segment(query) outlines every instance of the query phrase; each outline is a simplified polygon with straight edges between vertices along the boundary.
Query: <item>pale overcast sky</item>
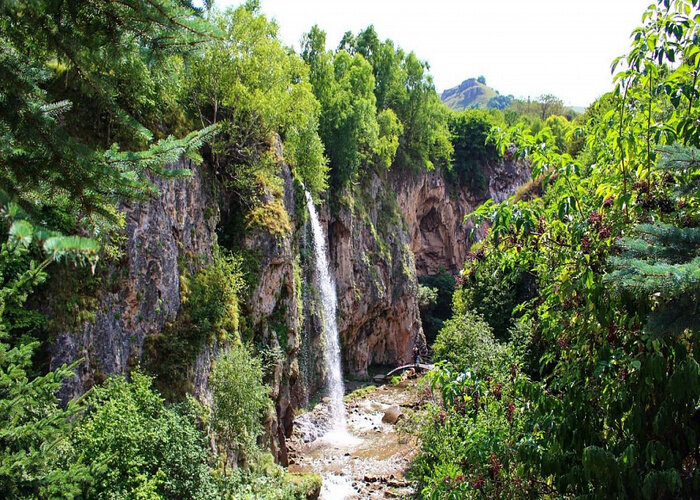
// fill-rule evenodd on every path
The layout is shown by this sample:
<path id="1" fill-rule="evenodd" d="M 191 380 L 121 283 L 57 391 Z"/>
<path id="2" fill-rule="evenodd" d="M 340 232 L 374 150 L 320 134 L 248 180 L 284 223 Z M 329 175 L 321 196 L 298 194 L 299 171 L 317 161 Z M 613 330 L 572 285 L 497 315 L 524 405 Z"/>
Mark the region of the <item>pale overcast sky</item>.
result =
<path id="1" fill-rule="evenodd" d="M 381 39 L 389 38 L 408 51 L 414 51 L 420 59 L 428 61 L 438 91 L 455 86 L 468 77 L 485 76 L 487 83 L 502 93 L 523 97 L 552 93 L 563 99 L 567 105 L 585 106 L 613 87 L 609 66 L 615 57 L 629 50 L 629 34 L 641 21 L 641 15 L 652 0 L 402 0 L 261 0 L 262 12 L 278 22 L 282 41 L 298 50 L 300 37 L 315 23 L 326 31 L 328 48 L 335 49 L 345 30 L 356 32 L 372 23 Z M 229 0 L 220 0 L 214 4 L 220 8 L 241 3 Z"/>

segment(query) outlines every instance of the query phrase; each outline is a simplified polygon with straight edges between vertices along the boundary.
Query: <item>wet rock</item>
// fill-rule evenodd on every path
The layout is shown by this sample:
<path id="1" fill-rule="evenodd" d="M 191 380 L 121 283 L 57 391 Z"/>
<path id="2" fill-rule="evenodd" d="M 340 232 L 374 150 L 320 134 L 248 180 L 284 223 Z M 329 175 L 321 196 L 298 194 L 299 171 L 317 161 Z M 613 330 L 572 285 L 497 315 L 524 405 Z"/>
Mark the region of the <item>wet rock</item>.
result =
<path id="1" fill-rule="evenodd" d="M 397 404 L 388 408 L 384 413 L 382 418 L 382 422 L 394 425 L 403 415 L 401 409 Z"/>

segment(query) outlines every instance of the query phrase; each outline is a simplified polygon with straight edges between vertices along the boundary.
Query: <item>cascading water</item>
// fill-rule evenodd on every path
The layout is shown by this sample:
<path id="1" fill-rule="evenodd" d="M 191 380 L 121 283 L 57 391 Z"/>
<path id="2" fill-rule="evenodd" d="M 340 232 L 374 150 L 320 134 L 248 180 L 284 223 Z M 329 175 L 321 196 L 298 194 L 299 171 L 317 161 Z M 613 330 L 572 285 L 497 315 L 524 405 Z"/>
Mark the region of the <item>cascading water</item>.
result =
<path id="1" fill-rule="evenodd" d="M 324 360 L 326 367 L 330 402 L 331 432 L 345 434 L 347 430 L 346 416 L 344 402 L 344 386 L 342 376 L 339 336 L 336 318 L 337 302 L 335 283 L 330 271 L 326 254 L 326 241 L 313 200 L 309 192 L 305 191 L 307 205 L 312 229 L 316 271 L 316 283 L 321 297 L 323 308 L 323 320 L 325 347 L 324 354 Z"/>

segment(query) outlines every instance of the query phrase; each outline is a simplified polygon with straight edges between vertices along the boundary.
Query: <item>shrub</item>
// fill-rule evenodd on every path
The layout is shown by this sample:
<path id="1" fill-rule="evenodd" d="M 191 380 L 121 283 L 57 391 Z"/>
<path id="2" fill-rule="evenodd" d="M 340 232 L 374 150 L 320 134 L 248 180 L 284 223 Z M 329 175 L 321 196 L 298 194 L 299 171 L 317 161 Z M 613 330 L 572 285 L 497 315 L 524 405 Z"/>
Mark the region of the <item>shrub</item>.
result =
<path id="1" fill-rule="evenodd" d="M 481 260 L 477 258 L 467 262 L 454 297 L 454 307 L 456 313 L 467 310 L 473 311 L 483 316 L 492 329 L 497 339 L 508 340 L 508 331 L 514 321 L 519 315 L 515 310 L 520 305 L 534 298 L 537 294 L 537 283 L 532 274 L 526 270 L 531 261 L 526 254 L 519 255 L 520 261 L 502 261 L 494 256 Z M 479 250 L 478 255 L 484 250 Z"/>
<path id="2" fill-rule="evenodd" d="M 244 286 L 240 267 L 240 259 L 215 249 L 212 262 L 206 267 L 191 275 L 185 273 L 181 277 L 181 295 L 182 305 L 175 322 L 166 325 L 160 334 L 148 337 L 145 348 L 147 353 L 149 370 L 157 377 L 157 387 L 168 397 L 177 399 L 182 397 L 191 388 L 187 382 L 195 359 L 206 343 L 235 337 L 238 328 L 239 314 L 238 298 Z"/>
<path id="3" fill-rule="evenodd" d="M 138 372 L 132 374 L 131 383 L 121 376 L 109 378 L 104 385 L 94 388 L 88 399 L 88 411 L 73 433 L 72 445 L 84 462 L 93 466 L 91 483 L 84 492 L 86 498 L 150 498 L 158 496 L 172 498 L 218 498 L 217 489 L 209 470 L 205 434 L 198 428 L 192 411 L 185 406 L 166 407 L 163 398 L 151 388 L 152 379 Z"/>
<path id="4" fill-rule="evenodd" d="M 284 468 L 275 463 L 270 453 L 257 452 L 247 469 L 237 469 L 221 477 L 221 485 L 230 500 L 255 500 L 259 499 L 274 500 L 300 500 L 310 498 L 317 498 L 321 488 L 321 477 L 317 474 L 293 475 L 286 472 Z"/>
<path id="5" fill-rule="evenodd" d="M 246 450 L 256 450 L 256 441 L 263 431 L 261 423 L 264 411 L 269 406 L 268 389 L 262 382 L 263 376 L 262 368 L 259 360 L 251 356 L 245 346 L 237 343 L 233 345 L 216 360 L 210 379 L 211 386 L 213 393 L 212 424 L 216 436 L 222 448 L 227 462 L 230 456 L 229 452 L 233 452 L 233 456 L 245 456 Z"/>
<path id="6" fill-rule="evenodd" d="M 501 346 L 495 341 L 491 328 L 478 314 L 466 311 L 446 321 L 444 326 L 438 335 L 433 346 L 435 361 L 449 361 L 457 371 L 468 369 L 477 372 L 484 372 L 490 370 L 495 364 L 500 353 Z"/>
<path id="7" fill-rule="evenodd" d="M 488 162 L 495 161 L 498 157 L 496 149 L 492 144 L 487 144 L 487 138 L 492 128 L 495 124 L 494 118 L 487 112 L 480 110 L 468 110 L 452 114 L 449 121 L 449 127 L 452 138 L 452 144 L 454 149 L 452 166 L 448 173 L 448 179 L 459 185 L 467 185 L 480 193 L 488 187 L 488 181 L 485 177 L 482 169 Z"/>
<path id="8" fill-rule="evenodd" d="M 507 345 L 502 344 L 490 337 L 487 325 L 472 313 L 449 320 L 439 338 L 445 347 L 453 346 L 454 356 L 458 361 L 471 359 L 458 368 L 450 364 L 440 363 L 426 377 L 429 382 L 434 403 L 429 405 L 424 413 L 420 430 L 421 452 L 412 464 L 410 475 L 418 481 L 422 498 L 535 498 L 547 493 L 546 485 L 537 474 L 523 466 L 522 457 L 529 447 L 536 444 L 536 439 L 527 435 L 528 428 L 527 397 L 527 377 L 518 370 L 524 353 L 522 348 L 529 340 L 525 326 L 513 334 L 516 340 Z M 485 356 L 489 359 L 485 363 L 476 363 Z"/>

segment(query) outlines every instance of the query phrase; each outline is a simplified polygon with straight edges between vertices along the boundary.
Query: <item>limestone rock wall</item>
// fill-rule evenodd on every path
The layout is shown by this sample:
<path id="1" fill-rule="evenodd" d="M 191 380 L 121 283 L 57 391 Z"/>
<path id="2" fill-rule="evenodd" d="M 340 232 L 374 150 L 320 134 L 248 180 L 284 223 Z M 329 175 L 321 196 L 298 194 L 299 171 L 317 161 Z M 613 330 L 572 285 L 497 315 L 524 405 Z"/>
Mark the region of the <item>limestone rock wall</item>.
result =
<path id="1" fill-rule="evenodd" d="M 484 174 L 488 181 L 488 189 L 481 193 L 474 193 L 468 187 L 449 185 L 438 170 L 412 175 L 401 172 L 393 172 L 390 182 L 397 195 L 398 204 L 405 219 L 410 237 L 410 248 L 415 256 L 416 269 L 419 276 L 437 274 L 441 268 L 454 274 L 462 268 L 469 248 L 468 239 L 472 226 L 464 221 L 464 217 L 490 198 L 497 202 L 503 201 L 530 178 L 530 172 L 526 164 L 512 161 L 504 161 L 498 164 L 484 166 Z"/>
<path id="2" fill-rule="evenodd" d="M 291 436 L 295 408 L 303 406 L 308 400 L 306 382 L 300 371 L 298 355 L 301 344 L 301 331 L 303 324 L 303 307 L 298 239 L 304 221 L 297 221 L 292 217 L 292 231 L 287 235 L 281 236 L 262 230 L 252 230 L 245 235 L 244 246 L 259 256 L 259 274 L 256 287 L 250 291 L 245 308 L 249 329 L 256 332 L 256 337 L 261 339 L 267 353 L 267 382 L 271 390 L 270 395 L 275 405 L 275 412 L 265 423 L 267 442 L 271 451 L 280 463 L 287 465 L 286 437 Z M 293 182 L 290 169 L 282 164 L 280 174 L 283 181 L 283 202 L 286 212 L 291 216 L 296 212 Z"/>
<path id="3" fill-rule="evenodd" d="M 386 178 L 374 174 L 356 189 L 350 202 L 340 207 L 329 222 L 329 236 L 331 259 L 337 283 L 339 325 L 345 371 L 353 375 L 366 376 L 370 365 L 395 365 L 409 360 L 414 342 L 424 342 L 417 300 L 417 282 L 414 259 L 410 247 L 410 234 L 397 205 L 395 195 Z"/>
<path id="4" fill-rule="evenodd" d="M 82 323 L 77 329 L 60 332 L 56 337 L 51 349 L 51 369 L 84 357 L 84 361 L 78 368 L 78 375 L 64 386 L 61 396 L 65 399 L 79 396 L 103 376 L 126 372 L 140 363 L 145 337 L 159 333 L 167 321 L 174 321 L 180 308 L 180 273 L 178 259 L 186 254 L 200 256 L 206 261 L 211 255 L 218 212 L 201 167 L 183 159 L 175 168 L 190 168 L 194 174 L 189 178 L 169 181 L 162 179 L 153 180 L 160 191 L 160 196 L 144 202 L 123 206 L 126 223 L 126 242 L 122 259 L 118 264 L 98 268 L 102 278 L 116 274 L 119 278 L 98 290 L 93 320 Z M 196 379 L 195 391 L 200 395 L 206 389 L 206 374 L 202 373 Z"/>

